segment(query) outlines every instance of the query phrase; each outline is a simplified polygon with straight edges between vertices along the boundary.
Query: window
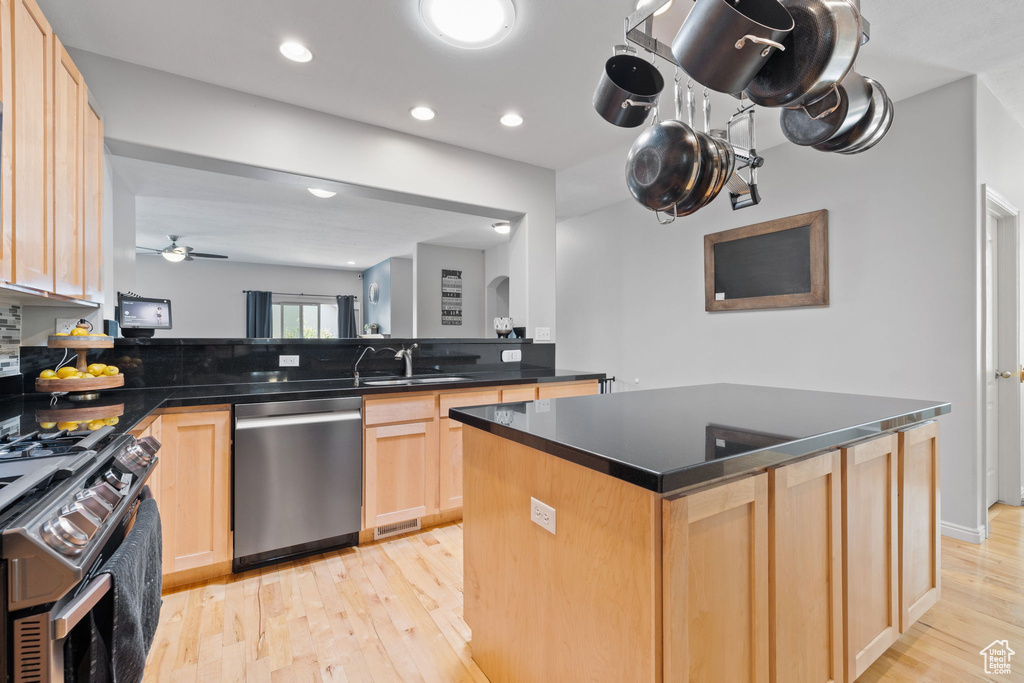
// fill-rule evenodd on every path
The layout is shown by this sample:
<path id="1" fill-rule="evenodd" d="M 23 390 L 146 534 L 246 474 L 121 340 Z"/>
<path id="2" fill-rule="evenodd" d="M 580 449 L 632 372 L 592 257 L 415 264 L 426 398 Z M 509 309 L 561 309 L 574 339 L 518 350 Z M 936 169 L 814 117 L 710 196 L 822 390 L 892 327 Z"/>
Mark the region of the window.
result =
<path id="1" fill-rule="evenodd" d="M 273 303 L 272 332 L 274 338 L 321 338 L 325 339 L 338 338 L 338 307 L 336 303 L 328 303 L 283 301 Z"/>

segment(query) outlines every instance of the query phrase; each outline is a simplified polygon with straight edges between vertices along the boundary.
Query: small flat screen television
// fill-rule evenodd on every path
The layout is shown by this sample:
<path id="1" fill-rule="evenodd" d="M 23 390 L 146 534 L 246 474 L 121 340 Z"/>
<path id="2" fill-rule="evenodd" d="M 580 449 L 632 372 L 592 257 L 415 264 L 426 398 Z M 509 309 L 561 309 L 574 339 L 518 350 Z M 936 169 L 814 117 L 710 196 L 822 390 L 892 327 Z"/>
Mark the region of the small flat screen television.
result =
<path id="1" fill-rule="evenodd" d="M 131 330 L 172 330 L 171 302 L 167 299 L 135 297 L 119 294 L 118 299 L 118 306 L 117 321 L 125 336 L 131 336 Z"/>

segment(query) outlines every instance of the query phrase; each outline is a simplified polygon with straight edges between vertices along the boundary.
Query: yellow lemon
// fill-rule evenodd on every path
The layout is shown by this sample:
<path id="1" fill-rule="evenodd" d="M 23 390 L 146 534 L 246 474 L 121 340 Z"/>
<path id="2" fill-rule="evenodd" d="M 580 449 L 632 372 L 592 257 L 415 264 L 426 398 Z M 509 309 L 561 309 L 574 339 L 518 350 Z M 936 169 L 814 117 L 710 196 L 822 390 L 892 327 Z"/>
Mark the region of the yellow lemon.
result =
<path id="1" fill-rule="evenodd" d="M 56 376 L 61 379 L 66 379 L 77 375 L 77 371 L 75 367 L 71 366 L 64 366 L 56 371 Z"/>
<path id="2" fill-rule="evenodd" d="M 89 336 L 89 331 L 84 328 L 77 327 L 72 329 L 70 335 L 73 336 Z"/>
<path id="3" fill-rule="evenodd" d="M 116 417 L 111 417 L 104 420 L 105 424 L 113 426 L 113 425 L 117 425 L 119 422 L 119 418 L 115 416 Z"/>
<path id="4" fill-rule="evenodd" d="M 65 332 L 59 332 L 57 333 L 56 333 L 52 336 L 69 336 L 69 334 Z"/>
<path id="5" fill-rule="evenodd" d="M 58 429 L 65 430 L 71 430 L 73 431 L 78 429 L 78 422 L 58 422 L 56 426 Z"/>
<path id="6" fill-rule="evenodd" d="M 40 428 L 45 429 L 52 429 L 57 426 L 57 422 L 40 422 L 39 424 Z"/>
<path id="7" fill-rule="evenodd" d="M 119 370 L 116 366 L 108 365 L 103 369 L 103 375 L 108 376 L 113 376 L 118 374 Z"/>
<path id="8" fill-rule="evenodd" d="M 88 366 L 87 371 L 88 372 L 95 376 L 98 376 L 102 374 L 104 369 L 107 367 L 105 364 L 99 363 L 93 363 Z"/>
<path id="9" fill-rule="evenodd" d="M 88 423 L 88 429 L 94 431 L 101 428 L 106 425 L 103 420 L 93 420 Z"/>
<path id="10" fill-rule="evenodd" d="M 81 378 L 91 379 L 97 377 L 91 373 L 87 372 L 80 375 Z"/>
<path id="11" fill-rule="evenodd" d="M 52 379 L 57 377 L 57 373 L 51 369 L 47 369 L 42 371 L 39 376 L 40 378 L 47 379 Z"/>

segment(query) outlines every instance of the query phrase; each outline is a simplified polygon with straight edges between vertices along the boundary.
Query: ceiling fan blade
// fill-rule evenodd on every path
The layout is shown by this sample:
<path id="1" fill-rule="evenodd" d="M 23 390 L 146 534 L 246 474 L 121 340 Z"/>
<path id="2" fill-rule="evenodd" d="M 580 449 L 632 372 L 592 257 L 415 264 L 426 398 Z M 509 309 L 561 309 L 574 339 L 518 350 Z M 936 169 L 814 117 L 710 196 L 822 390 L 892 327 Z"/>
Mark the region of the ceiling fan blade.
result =
<path id="1" fill-rule="evenodd" d="M 208 253 L 190 252 L 189 256 L 192 257 L 204 258 L 221 259 L 225 259 L 230 258 L 226 255 Z"/>
<path id="2" fill-rule="evenodd" d="M 137 244 L 136 249 L 138 253 L 138 250 L 143 250 L 155 253 L 159 253 L 163 251 L 162 249 L 154 248 L 139 246 Z"/>

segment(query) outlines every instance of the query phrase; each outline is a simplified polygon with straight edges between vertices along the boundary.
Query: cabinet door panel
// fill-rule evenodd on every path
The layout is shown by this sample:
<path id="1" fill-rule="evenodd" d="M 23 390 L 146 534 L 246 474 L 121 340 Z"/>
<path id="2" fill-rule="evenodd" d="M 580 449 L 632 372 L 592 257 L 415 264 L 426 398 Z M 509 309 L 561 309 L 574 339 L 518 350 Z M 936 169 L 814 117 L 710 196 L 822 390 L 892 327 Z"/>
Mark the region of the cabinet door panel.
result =
<path id="1" fill-rule="evenodd" d="M 370 528 L 438 513 L 438 437 L 436 421 L 431 421 L 365 428 L 365 454 L 364 527 Z"/>
<path id="2" fill-rule="evenodd" d="M 940 526 L 938 422 L 932 422 L 899 433 L 899 493 L 900 607 L 900 632 L 904 632 L 938 601 L 941 591 L 940 553 L 941 549 Z"/>
<path id="3" fill-rule="evenodd" d="M 695 682 L 702 681 L 767 682 L 769 677 L 768 598 L 768 478 L 766 474 L 758 474 L 663 501 L 663 625 L 664 681 Z"/>
<path id="4" fill-rule="evenodd" d="M 13 278 L 13 258 L 12 183 L 12 129 L 11 120 L 6 120 L 0 131 L 0 281 L 10 282 Z M 11 72 L 12 64 L 12 35 L 11 26 L 12 10 L 9 0 L 0 0 L 0 101 L 6 103 L 10 112 L 13 105 Z"/>
<path id="5" fill-rule="evenodd" d="M 440 422 L 439 488 L 440 492 L 440 510 L 447 510 L 463 507 L 463 424 L 448 418 L 442 418 Z"/>
<path id="6" fill-rule="evenodd" d="M 843 488 L 843 521 L 846 646 L 844 656 L 848 681 L 855 681 L 898 637 L 898 566 L 897 445 L 895 436 L 887 435 L 842 450 Z"/>
<path id="7" fill-rule="evenodd" d="M 769 470 L 769 562 L 771 683 L 824 683 L 844 680 L 843 661 L 841 509 L 841 460 L 839 451 L 833 451 L 800 462 Z"/>
<path id="8" fill-rule="evenodd" d="M 230 531 L 230 411 L 218 411 L 162 415 L 161 431 L 164 438 L 161 454 L 161 514 L 164 526 L 164 574 L 203 567 L 231 560 Z"/>
<path id="9" fill-rule="evenodd" d="M 544 399 L 561 398 L 568 397 L 590 395 L 594 395 L 599 393 L 599 387 L 597 381 L 587 381 L 589 382 L 547 385 L 539 385 L 538 390 L 538 399 Z"/>
<path id="10" fill-rule="evenodd" d="M 54 292 L 80 298 L 84 293 L 84 242 L 81 201 L 84 141 L 84 108 L 86 99 L 85 84 L 79 71 L 58 39 L 54 36 L 53 129 L 53 224 Z"/>
<path id="11" fill-rule="evenodd" d="M 9 120 L 13 130 L 13 186 L 14 282 L 50 292 L 53 287 L 53 241 L 51 215 L 49 204 L 52 132 L 52 29 L 33 0 L 13 0 L 12 11 L 13 50 L 12 54 L 13 110 Z"/>
<path id="12" fill-rule="evenodd" d="M 86 298 L 95 301 L 102 301 L 103 220 L 104 137 L 102 121 L 86 100 L 83 104 L 84 120 L 84 154 L 82 194 L 83 219 L 84 291 Z"/>

